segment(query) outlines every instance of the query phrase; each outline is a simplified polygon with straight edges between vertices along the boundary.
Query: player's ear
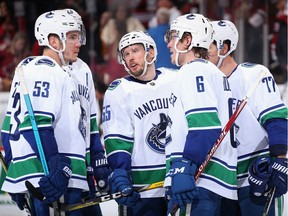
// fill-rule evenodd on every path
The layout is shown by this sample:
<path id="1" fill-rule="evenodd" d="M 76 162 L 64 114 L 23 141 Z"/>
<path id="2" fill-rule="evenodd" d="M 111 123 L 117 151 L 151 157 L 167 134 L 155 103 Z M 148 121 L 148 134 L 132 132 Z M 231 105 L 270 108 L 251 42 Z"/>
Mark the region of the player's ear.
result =
<path id="1" fill-rule="evenodd" d="M 49 43 L 50 45 L 57 50 L 59 50 L 60 42 L 59 37 L 56 35 L 53 34 L 49 35 L 49 39 L 48 37 Z"/>
<path id="2" fill-rule="evenodd" d="M 221 50 L 220 49 L 220 54 L 223 55 L 225 55 L 229 50 L 229 46 L 228 45 L 224 43 Z"/>

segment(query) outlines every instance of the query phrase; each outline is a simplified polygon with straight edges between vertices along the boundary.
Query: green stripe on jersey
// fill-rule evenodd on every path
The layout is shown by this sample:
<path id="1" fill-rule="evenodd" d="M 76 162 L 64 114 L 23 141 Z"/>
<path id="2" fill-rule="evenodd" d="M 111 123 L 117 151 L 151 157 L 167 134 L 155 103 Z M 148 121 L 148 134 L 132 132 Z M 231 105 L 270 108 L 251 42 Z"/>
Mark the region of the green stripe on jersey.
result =
<path id="1" fill-rule="evenodd" d="M 229 169 L 222 164 L 220 164 L 214 161 L 209 161 L 209 162 L 205 169 L 204 168 L 204 173 L 220 180 L 226 183 L 227 184 L 236 186 L 237 184 L 236 170 L 233 170 Z"/>
<path id="2" fill-rule="evenodd" d="M 25 159 L 15 163 L 15 162 L 12 161 L 9 167 L 8 174 L 9 178 L 16 179 L 20 177 L 37 173 L 43 173 L 43 170 L 41 162 L 35 157 L 32 157 Z M 85 176 L 86 176 L 86 166 L 84 161 L 73 158 L 71 158 L 72 173 L 76 175 Z"/>
<path id="3" fill-rule="evenodd" d="M 268 112 L 264 115 L 262 116 L 260 120 L 260 124 L 263 125 L 267 120 L 272 119 L 287 119 L 288 115 L 287 113 L 288 109 L 287 107 L 283 107 L 283 108 L 276 110 L 278 109 L 271 111 L 273 112 Z"/>
<path id="4" fill-rule="evenodd" d="M 112 152 L 121 150 L 122 151 L 126 151 L 130 153 L 132 153 L 133 146 L 133 142 L 130 142 L 118 139 L 106 139 L 105 142 L 105 146 L 107 154 L 107 155 L 111 153 Z"/>
<path id="5" fill-rule="evenodd" d="M 11 116 L 10 115 L 6 115 L 3 122 L 2 127 L 2 131 L 6 131 L 9 132 L 10 130 L 10 122 Z"/>
<path id="6" fill-rule="evenodd" d="M 40 115 L 35 115 L 35 119 L 37 123 L 37 126 L 40 127 L 44 125 L 45 126 L 51 126 L 52 124 L 52 120 L 50 116 L 44 115 L 46 116 Z M 24 128 L 26 129 L 28 128 L 32 128 L 31 122 L 30 121 L 30 117 L 25 115 L 24 120 L 19 126 L 19 128 L 20 130 Z"/>
<path id="7" fill-rule="evenodd" d="M 99 131 L 96 117 L 95 115 L 94 117 L 90 119 L 90 129 L 91 133 L 96 132 L 98 132 Z"/>
<path id="8" fill-rule="evenodd" d="M 166 168 L 162 168 L 164 169 L 150 170 L 144 170 L 138 171 L 133 169 L 132 172 L 132 174 L 133 184 L 150 184 L 161 181 L 164 181 L 165 177 Z"/>
<path id="9" fill-rule="evenodd" d="M 218 117 L 216 112 L 204 112 L 202 113 L 192 113 L 187 116 L 186 117 L 188 123 L 188 127 L 190 128 L 209 127 L 213 126 L 213 127 L 217 126 L 221 126 L 221 123 Z"/>
<path id="10" fill-rule="evenodd" d="M 240 162 L 238 159 L 237 168 L 237 175 L 241 175 L 248 172 L 249 167 L 253 160 L 257 159 L 255 158 L 262 156 L 260 157 L 269 156 L 269 152 L 268 152 L 269 150 L 267 149 L 268 154 L 258 154 L 252 157 L 248 155 L 246 159 L 242 158 Z"/>

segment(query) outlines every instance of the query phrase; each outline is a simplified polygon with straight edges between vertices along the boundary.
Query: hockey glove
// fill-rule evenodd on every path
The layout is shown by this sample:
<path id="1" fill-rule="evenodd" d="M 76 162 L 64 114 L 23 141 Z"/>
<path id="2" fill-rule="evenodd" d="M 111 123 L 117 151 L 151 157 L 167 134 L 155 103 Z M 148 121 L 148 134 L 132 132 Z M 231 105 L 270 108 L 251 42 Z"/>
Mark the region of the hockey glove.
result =
<path id="1" fill-rule="evenodd" d="M 88 193 L 89 198 L 95 198 L 96 196 L 95 183 L 94 176 L 94 172 L 92 167 L 88 166 L 87 169 L 87 180 L 89 188 L 89 193 L 88 191 L 89 195 Z"/>
<path id="2" fill-rule="evenodd" d="M 109 191 L 109 187 L 108 178 L 112 171 L 107 161 L 107 158 L 101 153 L 99 153 L 96 158 L 98 158 L 93 162 L 91 163 L 94 170 L 94 177 L 97 183 L 97 187 L 100 193 L 104 193 Z"/>
<path id="3" fill-rule="evenodd" d="M 121 192 L 121 193 L 123 197 L 117 198 L 116 201 L 119 205 L 124 205 L 128 207 L 133 207 L 140 199 L 140 194 L 132 189 L 132 182 L 131 178 L 129 174 L 126 170 L 122 169 L 115 169 L 113 173 L 111 175 L 109 179 L 109 182 L 112 193 Z"/>
<path id="4" fill-rule="evenodd" d="M 270 157 L 265 156 L 267 157 L 263 157 L 255 159 L 251 164 L 249 168 L 249 174 L 248 179 L 250 186 L 250 194 L 256 196 L 260 196 L 264 194 L 268 189 L 268 182 L 272 172 L 271 162 Z"/>
<path id="5" fill-rule="evenodd" d="M 15 202 L 20 210 L 24 210 L 25 202 L 25 194 L 23 193 L 9 193 L 9 194 L 14 202 Z"/>
<path id="6" fill-rule="evenodd" d="M 57 155 L 52 157 L 51 157 L 48 164 L 50 169 L 50 171 L 49 175 L 42 177 L 39 182 L 40 189 L 41 193 L 45 196 L 46 199 L 43 202 L 47 204 L 51 203 L 59 199 L 66 191 L 68 187 L 69 181 L 71 177 L 72 173 L 70 165 L 71 163 L 70 158 L 63 156 Z"/>
<path id="7" fill-rule="evenodd" d="M 272 167 L 272 173 L 268 183 L 269 187 L 276 187 L 276 189 L 274 197 L 277 198 L 281 196 L 286 193 L 287 193 L 287 184 L 288 186 L 287 179 L 288 171 L 287 162 L 287 158 L 276 158 L 273 160 Z"/>
<path id="8" fill-rule="evenodd" d="M 188 203 L 192 203 L 192 200 L 198 198 L 198 189 L 195 184 L 195 181 L 194 176 L 197 169 L 196 165 L 188 160 L 183 158 L 177 158 L 172 161 L 169 172 L 172 179 L 170 191 L 170 200 L 168 204 L 168 210 L 170 211 L 173 209 L 169 209 L 169 208 L 173 208 L 174 205 L 179 205 L 182 211 L 185 211 L 185 205 Z"/>

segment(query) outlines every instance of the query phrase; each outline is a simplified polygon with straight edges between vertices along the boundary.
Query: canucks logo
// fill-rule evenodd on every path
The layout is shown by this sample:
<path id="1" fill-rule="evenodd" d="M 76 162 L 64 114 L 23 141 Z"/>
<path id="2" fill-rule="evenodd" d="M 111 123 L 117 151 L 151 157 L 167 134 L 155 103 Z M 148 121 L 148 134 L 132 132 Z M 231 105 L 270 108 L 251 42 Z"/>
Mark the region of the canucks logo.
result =
<path id="1" fill-rule="evenodd" d="M 81 108 L 81 115 L 79 119 L 79 121 L 78 128 L 81 134 L 84 139 L 85 140 L 86 140 L 87 130 L 86 124 L 87 122 L 87 117 L 86 112 L 82 106 L 80 106 Z"/>
<path id="2" fill-rule="evenodd" d="M 171 134 L 168 131 L 170 127 L 171 129 L 172 123 L 172 122 L 169 116 L 163 113 L 160 113 L 160 123 L 158 124 L 152 124 L 153 126 L 149 131 L 146 137 L 146 142 L 150 148 L 159 153 L 164 154 L 165 152 L 165 148 L 172 140 Z"/>

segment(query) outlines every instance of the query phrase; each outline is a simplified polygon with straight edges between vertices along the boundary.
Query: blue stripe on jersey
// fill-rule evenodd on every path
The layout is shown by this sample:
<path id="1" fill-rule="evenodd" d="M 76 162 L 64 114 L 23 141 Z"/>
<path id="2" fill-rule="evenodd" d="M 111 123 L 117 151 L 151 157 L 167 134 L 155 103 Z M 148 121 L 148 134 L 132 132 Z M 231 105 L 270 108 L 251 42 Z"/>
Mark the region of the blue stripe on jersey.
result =
<path id="1" fill-rule="evenodd" d="M 286 107 L 284 103 L 283 103 L 270 107 L 269 108 L 264 110 L 260 113 L 258 118 L 257 119 L 260 123 L 261 121 L 260 122 L 261 118 L 269 112 L 273 110 L 275 110 L 283 107 L 284 108 Z M 287 119 L 287 116 L 286 117 Z"/>
<path id="2" fill-rule="evenodd" d="M 136 170 L 145 169 L 153 169 L 162 168 L 166 168 L 166 164 L 160 164 L 156 165 L 152 165 L 148 166 L 150 165 L 146 166 L 132 166 L 132 169 L 138 169 Z"/>
<path id="3" fill-rule="evenodd" d="M 238 157 L 238 160 L 240 160 L 244 158 L 254 156 L 252 155 L 257 155 L 261 154 L 266 153 L 269 151 L 268 148 L 267 149 L 263 149 L 258 151 L 251 152 L 247 154 L 242 155 Z"/>
<path id="4" fill-rule="evenodd" d="M 224 161 L 219 159 L 220 158 L 213 157 L 210 159 L 218 162 L 224 166 L 230 169 L 236 170 L 236 167 L 238 166 L 232 166 L 228 164 Z"/>
<path id="5" fill-rule="evenodd" d="M 135 140 L 133 139 L 135 138 L 131 137 L 124 136 L 120 134 L 111 134 L 104 136 L 104 140 L 113 138 L 113 139 L 117 138 L 116 139 L 118 138 L 122 140 L 126 140 L 130 142 L 132 142 Z"/>
<path id="6" fill-rule="evenodd" d="M 216 111 L 217 112 L 218 111 L 217 108 L 213 107 L 205 107 L 207 108 L 202 108 L 192 109 L 185 112 L 185 114 L 186 116 L 192 113 L 196 112 L 211 111 Z"/>
<path id="7" fill-rule="evenodd" d="M 6 179 L 6 181 L 14 184 L 24 181 L 36 178 L 40 178 L 44 177 L 44 173 L 42 174 L 37 173 L 35 174 L 32 173 L 31 175 L 23 177 L 24 178 L 17 178 L 17 180 L 11 179 L 13 178 L 6 177 L 5 181 Z"/>
<path id="8" fill-rule="evenodd" d="M 40 116 L 47 116 L 51 117 L 53 123 L 55 121 L 55 117 L 53 113 L 40 111 L 34 111 L 36 110 L 33 111 L 35 116 L 39 115 Z M 29 116 L 29 114 L 27 110 L 24 115 L 27 116 Z"/>
<path id="9" fill-rule="evenodd" d="M 214 182 L 230 190 L 236 190 L 239 188 L 236 186 L 232 186 L 225 184 L 221 181 L 220 182 L 217 178 L 216 180 L 215 177 L 208 176 L 204 174 L 203 174 L 199 177 L 201 178 L 208 179 L 213 182 Z"/>

